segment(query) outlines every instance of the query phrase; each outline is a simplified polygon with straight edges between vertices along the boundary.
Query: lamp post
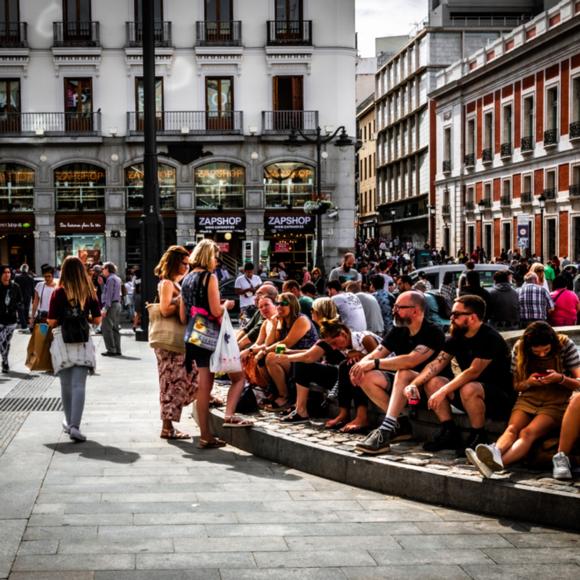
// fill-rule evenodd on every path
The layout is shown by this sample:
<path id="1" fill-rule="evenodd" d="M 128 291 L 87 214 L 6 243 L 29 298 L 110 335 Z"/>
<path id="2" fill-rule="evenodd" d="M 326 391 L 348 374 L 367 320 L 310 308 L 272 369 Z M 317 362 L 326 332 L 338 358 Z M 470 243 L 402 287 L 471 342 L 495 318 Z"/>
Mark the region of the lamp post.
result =
<path id="1" fill-rule="evenodd" d="M 156 145 L 155 73 L 155 45 L 153 0 L 143 0 L 141 16 L 143 31 L 142 38 L 143 60 L 143 92 L 144 100 L 143 104 L 144 122 L 144 172 L 143 211 L 140 224 L 142 245 L 141 268 L 141 327 L 136 334 L 137 341 L 148 341 L 148 315 L 146 305 L 155 298 L 156 280 L 153 270 L 161 256 L 161 250 L 163 243 L 163 226 L 160 215 L 158 173 Z"/>
<path id="2" fill-rule="evenodd" d="M 483 249 L 484 244 L 483 240 L 484 238 L 483 223 L 483 218 L 486 207 L 486 203 L 482 198 L 478 203 L 479 214 L 480 218 L 480 241 L 479 246 L 483 254 L 484 248 Z"/>
<path id="3" fill-rule="evenodd" d="M 436 244 L 435 245 L 436 231 L 436 207 L 432 205 L 427 205 L 428 215 L 428 219 L 429 243 L 431 248 L 435 248 Z"/>
<path id="4" fill-rule="evenodd" d="M 391 240 L 393 243 L 393 248 L 394 246 L 394 240 L 395 236 L 394 227 L 395 222 L 396 210 L 391 208 L 390 212 L 391 222 Z"/>
<path id="5" fill-rule="evenodd" d="M 321 175 L 322 153 L 322 146 L 333 141 L 340 134 L 339 139 L 334 143 L 338 147 L 346 147 L 354 144 L 346 132 L 346 128 L 343 126 L 338 127 L 332 134 L 323 136 L 321 127 L 317 125 L 315 136 L 311 136 L 306 134 L 300 129 L 293 128 L 287 142 L 290 145 L 314 144 L 316 149 L 316 184 L 315 201 L 321 202 L 322 198 L 322 179 Z M 317 242 L 316 249 L 315 264 L 321 271 L 324 276 L 325 271 L 322 244 L 322 215 L 327 212 L 328 207 L 322 206 L 316 213 L 316 236 Z M 299 135 L 302 140 L 300 142 Z"/>
<path id="6" fill-rule="evenodd" d="M 539 205 L 540 209 L 540 258 L 542 263 L 544 263 L 544 211 L 546 200 L 545 194 L 541 194 L 538 198 Z"/>

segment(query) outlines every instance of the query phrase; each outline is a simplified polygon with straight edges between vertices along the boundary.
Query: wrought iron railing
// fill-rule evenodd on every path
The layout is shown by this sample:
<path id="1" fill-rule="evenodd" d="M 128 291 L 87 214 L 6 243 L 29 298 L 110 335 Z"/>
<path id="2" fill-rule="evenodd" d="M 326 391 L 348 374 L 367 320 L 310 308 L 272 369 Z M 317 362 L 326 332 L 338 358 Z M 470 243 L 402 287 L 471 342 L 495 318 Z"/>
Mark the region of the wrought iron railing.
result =
<path id="1" fill-rule="evenodd" d="M 91 21 L 69 21 L 65 22 L 53 22 L 53 43 L 55 47 L 96 47 L 100 45 L 100 33 L 99 22 Z"/>
<path id="2" fill-rule="evenodd" d="M 580 197 L 580 184 L 570 184 L 569 187 L 569 196 L 572 197 Z"/>
<path id="3" fill-rule="evenodd" d="M 154 24 L 154 38 L 156 47 L 170 47 L 172 44 L 172 23 L 164 21 L 156 21 Z M 143 26 L 142 22 L 126 22 L 126 41 L 128 47 L 141 47 L 143 43 Z"/>
<path id="4" fill-rule="evenodd" d="M 533 196 L 532 192 L 522 192 L 521 195 L 521 203 L 524 204 L 531 204 L 533 200 Z"/>
<path id="5" fill-rule="evenodd" d="M 442 216 L 450 216 L 451 214 L 451 208 L 450 204 L 445 204 L 441 206 L 441 212 Z"/>
<path id="6" fill-rule="evenodd" d="M 491 163 L 493 160 L 493 152 L 491 148 L 487 148 L 482 150 L 482 161 L 484 164 L 487 163 Z"/>
<path id="7" fill-rule="evenodd" d="M 569 137 L 571 140 L 574 139 L 580 139 L 580 121 L 575 121 L 571 123 L 570 122 L 569 131 Z"/>
<path id="8" fill-rule="evenodd" d="M 510 195 L 502 195 L 500 199 L 500 206 L 505 208 L 506 207 L 510 207 L 512 199 Z"/>
<path id="9" fill-rule="evenodd" d="M 312 45 L 312 21 L 307 21 L 301 20 L 297 21 L 281 20 L 267 21 L 267 45 L 302 45 L 307 46 Z"/>
<path id="10" fill-rule="evenodd" d="M 501 144 L 500 149 L 500 154 L 502 158 L 504 158 L 511 157 L 512 153 L 512 146 L 511 142 L 507 142 L 509 143 L 505 143 Z"/>
<path id="11" fill-rule="evenodd" d="M 473 212 L 475 209 L 475 202 L 470 200 L 465 202 L 465 210 L 469 212 Z"/>
<path id="12" fill-rule="evenodd" d="M 242 25 L 241 21 L 196 21 L 196 44 L 199 46 L 237 46 L 241 45 L 242 37 L 241 38 Z"/>
<path id="13" fill-rule="evenodd" d="M 289 133 L 293 130 L 300 130 L 304 132 L 315 132 L 318 125 L 318 111 L 262 111 L 262 132 L 265 134 Z"/>
<path id="14" fill-rule="evenodd" d="M 558 129 L 550 129 L 545 131 L 544 132 L 544 146 L 553 146 L 557 145 L 558 141 Z"/>
<path id="15" fill-rule="evenodd" d="M 556 198 L 556 189 L 554 188 L 545 188 L 543 191 L 543 195 L 546 199 L 547 200 L 555 200 Z"/>
<path id="16" fill-rule="evenodd" d="M 478 205 L 482 208 L 485 209 L 491 209 L 493 202 L 491 198 L 482 198 Z"/>
<path id="17" fill-rule="evenodd" d="M 529 152 L 533 151 L 534 147 L 534 137 L 532 136 L 525 136 L 521 138 L 521 152 Z"/>
<path id="18" fill-rule="evenodd" d="M 188 135 L 227 134 L 241 134 L 243 130 L 243 113 L 239 111 L 224 112 L 200 111 L 167 111 L 157 113 L 156 120 L 156 127 L 159 135 L 179 135 L 184 136 Z M 144 113 L 127 112 L 128 135 L 138 135 L 144 132 Z"/>
<path id="19" fill-rule="evenodd" d="M 444 173 L 450 173 L 451 171 L 451 161 L 449 160 L 443 160 L 442 165 L 443 174 Z"/>
<path id="20" fill-rule="evenodd" d="M 474 167 L 475 165 L 475 154 L 473 153 L 469 153 L 464 156 L 464 165 L 468 168 Z"/>
<path id="21" fill-rule="evenodd" d="M 0 22 L 0 48 L 20 48 L 28 46 L 27 37 L 27 22 Z"/>
<path id="22" fill-rule="evenodd" d="M 21 136 L 98 136 L 101 131 L 101 112 L 85 113 L 60 113 L 56 112 L 44 113 L 0 113 L 0 135 Z"/>

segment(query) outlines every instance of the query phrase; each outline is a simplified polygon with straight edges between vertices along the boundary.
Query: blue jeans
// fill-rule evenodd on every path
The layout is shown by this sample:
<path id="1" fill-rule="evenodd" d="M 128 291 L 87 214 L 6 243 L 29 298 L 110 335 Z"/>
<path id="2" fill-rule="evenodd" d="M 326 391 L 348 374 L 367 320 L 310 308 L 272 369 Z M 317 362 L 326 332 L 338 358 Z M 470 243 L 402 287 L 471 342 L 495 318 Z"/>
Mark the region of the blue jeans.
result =
<path id="1" fill-rule="evenodd" d="M 59 372 L 61 384 L 61 395 L 66 421 L 69 427 L 80 427 L 84 408 L 85 398 L 85 389 L 89 368 L 82 366 L 73 366 Z"/>

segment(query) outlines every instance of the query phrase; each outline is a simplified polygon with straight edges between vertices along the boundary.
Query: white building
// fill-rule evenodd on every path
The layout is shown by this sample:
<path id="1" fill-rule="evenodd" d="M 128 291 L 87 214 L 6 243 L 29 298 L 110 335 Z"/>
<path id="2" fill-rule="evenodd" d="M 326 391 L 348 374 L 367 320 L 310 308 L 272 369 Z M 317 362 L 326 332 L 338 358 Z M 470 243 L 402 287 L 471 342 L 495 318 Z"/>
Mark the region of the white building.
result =
<path id="1" fill-rule="evenodd" d="M 354 0 L 156 0 L 156 58 L 159 171 L 166 243 L 182 243 L 206 235 L 214 237 L 234 260 L 265 258 L 312 266 L 313 219 L 303 219 L 302 204 L 315 193 L 315 148 L 310 145 L 290 147 L 285 143 L 292 127 L 313 135 L 319 125 L 325 134 L 343 124 L 350 135 L 355 136 L 355 63 Z M 62 261 L 69 252 L 122 263 L 138 263 L 143 143 L 140 0 L 3 0 L 0 4 L 0 209 L 0 258 L 16 266 L 24 259 L 35 266 Z M 323 220 L 324 252 L 330 266 L 354 241 L 354 149 L 328 145 L 321 165 L 322 192 L 339 207 L 338 219 Z"/>

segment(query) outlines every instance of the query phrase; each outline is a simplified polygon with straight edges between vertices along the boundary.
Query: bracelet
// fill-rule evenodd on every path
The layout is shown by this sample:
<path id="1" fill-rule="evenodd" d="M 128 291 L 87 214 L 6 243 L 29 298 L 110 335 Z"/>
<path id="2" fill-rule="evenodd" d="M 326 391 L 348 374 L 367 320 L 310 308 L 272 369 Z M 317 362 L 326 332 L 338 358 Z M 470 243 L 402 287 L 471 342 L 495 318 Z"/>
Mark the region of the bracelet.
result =
<path id="1" fill-rule="evenodd" d="M 376 358 L 378 359 L 374 359 L 374 367 L 376 370 L 380 370 L 380 359 Z"/>
<path id="2" fill-rule="evenodd" d="M 562 372 L 561 376 L 561 380 L 556 384 L 560 385 L 564 383 L 565 379 L 566 378 L 564 374 Z"/>

